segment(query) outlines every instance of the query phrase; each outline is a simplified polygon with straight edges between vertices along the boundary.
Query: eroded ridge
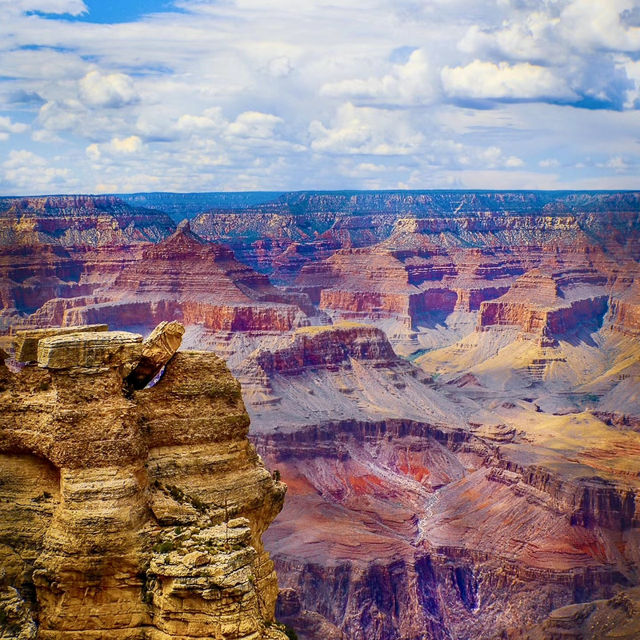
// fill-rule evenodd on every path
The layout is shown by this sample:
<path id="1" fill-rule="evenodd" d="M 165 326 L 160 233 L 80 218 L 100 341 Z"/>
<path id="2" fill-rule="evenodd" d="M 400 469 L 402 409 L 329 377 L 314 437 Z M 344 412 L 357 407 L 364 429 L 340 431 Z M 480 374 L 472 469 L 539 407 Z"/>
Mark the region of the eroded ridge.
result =
<path id="1" fill-rule="evenodd" d="M 249 419 L 240 395 L 240 386 L 220 359 L 210 352 L 177 351 L 184 328 L 176 322 L 161 324 L 145 342 L 140 335 L 98 327 L 88 331 L 30 332 L 28 339 L 37 342 L 37 358 L 14 373 L 2 363 L 0 370 L 0 607 L 5 638 L 159 640 L 195 638 L 253 640 L 286 638 L 273 621 L 278 584 L 272 562 L 262 546 L 262 534 L 282 508 L 286 486 L 272 478 L 247 438 Z M 139 388 L 162 373 L 156 385 Z"/>

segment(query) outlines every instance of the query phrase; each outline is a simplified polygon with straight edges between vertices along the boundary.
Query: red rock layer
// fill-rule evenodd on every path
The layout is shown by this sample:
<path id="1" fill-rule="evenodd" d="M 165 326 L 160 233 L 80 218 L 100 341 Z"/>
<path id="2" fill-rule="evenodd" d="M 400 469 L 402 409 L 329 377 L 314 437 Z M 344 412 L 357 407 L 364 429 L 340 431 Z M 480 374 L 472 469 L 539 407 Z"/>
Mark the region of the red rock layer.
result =
<path id="1" fill-rule="evenodd" d="M 573 602 L 575 598 L 607 597 L 628 580 L 624 575 L 635 560 L 640 518 L 637 492 L 628 488 L 585 481 L 575 483 L 536 468 L 506 471 L 492 445 L 463 432 L 412 421 L 390 420 L 381 423 L 359 422 L 329 423 L 289 433 L 253 435 L 263 457 L 282 474 L 290 489 L 283 515 L 265 538 L 285 590 L 278 614 L 313 638 L 330 637 L 363 640 L 427 636 L 436 640 L 454 637 L 491 638 L 514 626 L 531 623 L 555 607 Z M 335 632 L 327 637 L 317 632 L 319 617 Z"/>
<path id="2" fill-rule="evenodd" d="M 308 298 L 300 294 L 284 294 L 272 286 L 267 277 L 236 261 L 231 250 L 223 246 L 207 243 L 191 232 L 187 223 L 163 242 L 132 251 L 118 248 L 89 249 L 62 256 L 55 267 L 55 280 L 26 311 L 34 311 L 21 323 L 37 325 L 55 324 L 70 325 L 93 323 L 93 318 L 122 327 L 149 327 L 165 319 L 177 319 L 189 325 L 199 324 L 212 331 L 286 331 L 307 322 L 306 311 L 312 312 Z M 65 269 L 75 268 L 72 282 L 64 288 Z M 22 269 L 28 272 L 30 265 L 24 265 Z M 15 293 L 11 304 L 16 307 Z"/>
<path id="3" fill-rule="evenodd" d="M 607 285 L 607 278 L 590 266 L 568 268 L 547 263 L 539 268 L 531 270 L 519 278 L 503 296 L 491 301 L 481 303 L 478 325 L 481 329 L 496 325 L 519 326 L 524 332 L 547 336 L 559 336 L 594 321 L 600 324 L 607 309 L 610 289 Z"/>

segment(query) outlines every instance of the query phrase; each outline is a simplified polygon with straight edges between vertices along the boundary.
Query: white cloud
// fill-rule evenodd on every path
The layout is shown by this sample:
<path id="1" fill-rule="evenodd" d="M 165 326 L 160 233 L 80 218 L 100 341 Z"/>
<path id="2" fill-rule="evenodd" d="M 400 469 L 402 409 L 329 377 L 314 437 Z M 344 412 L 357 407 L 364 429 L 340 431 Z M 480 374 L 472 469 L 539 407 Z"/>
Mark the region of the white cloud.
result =
<path id="1" fill-rule="evenodd" d="M 15 122 L 12 121 L 11 118 L 4 116 L 0 116 L 0 134 L 6 134 L 8 140 L 9 134 L 17 134 L 22 133 L 28 130 L 29 126 L 23 123 Z"/>
<path id="2" fill-rule="evenodd" d="M 175 127 L 180 131 L 190 133 L 194 132 L 213 131 L 211 132 L 221 131 L 227 123 L 222 114 L 222 110 L 218 107 L 213 107 L 203 111 L 202 115 L 195 115 L 187 114 L 180 116 Z"/>
<path id="3" fill-rule="evenodd" d="M 82 0 L 2 0 L 0 3 L 0 9 L 11 7 L 15 11 L 37 11 L 45 13 L 58 14 L 68 14 L 76 16 L 87 12 L 87 7 Z"/>
<path id="4" fill-rule="evenodd" d="M 235 188 L 396 187 L 465 186 L 486 176 L 487 186 L 533 184 L 537 170 L 543 185 L 622 184 L 640 163 L 640 76 L 637 0 L 428 0 L 354 0 L 342 3 L 313 0 L 265 2 L 260 0 L 180 0 L 178 14 L 168 2 L 159 12 L 116 25 L 24 14 L 29 10 L 77 14 L 87 9 L 80 0 L 0 0 L 0 112 L 14 130 L 0 124 L 0 164 L 13 151 L 27 151 L 46 160 L 59 190 L 69 189 L 76 178 L 84 192 L 113 185 L 113 190 L 139 189 L 206 190 Z M 0 174 L 0 190 L 14 192 L 17 188 Z M 619 157 L 626 166 L 606 166 Z M 66 178 L 55 170 L 70 169 Z"/>
<path id="5" fill-rule="evenodd" d="M 497 64 L 487 61 L 475 60 L 468 65 L 461 67 L 444 67 L 442 71 L 442 80 L 445 91 L 449 96 L 457 98 L 492 99 L 511 99 L 528 100 L 544 98 L 568 99 L 577 97 L 567 86 L 562 78 L 556 77 L 550 69 L 528 63 L 520 63 L 513 65 L 503 62 Z"/>
<path id="6" fill-rule="evenodd" d="M 371 77 L 364 79 L 348 79 L 324 84 L 321 88 L 321 94 L 334 97 L 369 100 L 399 104 L 421 104 L 433 102 L 438 93 L 438 79 L 429 63 L 426 52 L 420 48 L 411 53 L 406 63 L 394 65 L 390 72 L 380 77 Z"/>
<path id="7" fill-rule="evenodd" d="M 268 139 L 274 137 L 274 130 L 277 125 L 283 122 L 281 118 L 271 114 L 254 111 L 247 111 L 240 114 L 233 122 L 228 125 L 226 131 L 227 135 L 236 137 L 249 138 Z"/>
<path id="8" fill-rule="evenodd" d="M 616 156 L 609 159 L 604 165 L 606 168 L 613 169 L 618 172 L 624 172 L 628 170 L 629 166 L 625 160 L 620 156 Z"/>
<path id="9" fill-rule="evenodd" d="M 138 98 L 132 78 L 125 74 L 121 73 L 102 74 L 101 72 L 94 70 L 85 75 L 79 82 L 79 96 L 83 103 L 92 107 L 100 107 L 119 108 L 135 102 Z"/>
<path id="10" fill-rule="evenodd" d="M 345 103 L 338 110 L 331 126 L 327 127 L 317 120 L 310 123 L 309 132 L 312 138 L 311 146 L 314 151 L 327 153 L 383 155 L 406 155 L 418 150 L 424 140 L 424 136 L 412 128 L 400 113 L 389 110 L 364 107 L 357 107 L 350 103 Z"/>
<path id="11" fill-rule="evenodd" d="M 68 100 L 70 101 L 60 102 L 54 101 L 45 103 L 39 110 L 38 121 L 45 130 L 54 131 L 60 131 L 73 129 L 80 122 L 80 115 L 83 111 L 83 107 L 77 100 Z"/>
<path id="12" fill-rule="evenodd" d="M 77 182 L 72 179 L 71 171 L 67 168 L 51 167 L 45 158 L 26 150 L 11 150 L 7 160 L 2 164 L 3 172 L 3 180 L 13 188 L 17 188 L 28 194 L 45 192 L 60 186 L 65 187 L 77 187 Z"/>
<path id="13" fill-rule="evenodd" d="M 293 68 L 292 64 L 290 60 L 287 56 L 279 56 L 269 61 L 268 68 L 270 75 L 276 78 L 282 78 L 288 76 L 292 72 Z"/>
<path id="14" fill-rule="evenodd" d="M 105 155 L 110 156 L 125 156 L 140 153 L 143 148 L 142 140 L 137 136 L 133 135 L 125 138 L 120 138 L 116 137 L 112 138 L 110 142 L 103 144 L 93 143 L 86 148 L 86 154 L 92 161 L 96 162 L 102 159 Z"/>
<path id="15" fill-rule="evenodd" d="M 630 26 L 624 23 L 622 19 L 623 12 L 638 8 L 638 3 L 633 0 L 574 0 L 565 7 L 560 16 L 559 25 L 562 35 L 569 42 L 583 51 L 590 51 L 597 48 L 603 48 L 620 51 L 636 51 L 640 49 L 640 28 L 636 26 Z"/>

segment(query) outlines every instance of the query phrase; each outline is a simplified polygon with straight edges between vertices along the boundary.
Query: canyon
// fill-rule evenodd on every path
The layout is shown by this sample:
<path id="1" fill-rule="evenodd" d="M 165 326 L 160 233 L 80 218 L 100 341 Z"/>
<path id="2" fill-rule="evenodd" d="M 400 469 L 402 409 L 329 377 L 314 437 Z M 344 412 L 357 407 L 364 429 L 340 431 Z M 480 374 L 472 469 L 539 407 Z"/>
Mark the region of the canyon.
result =
<path id="1" fill-rule="evenodd" d="M 29 411 L 40 416 L 58 372 L 18 362 L 34 352 L 34 341 L 65 341 L 69 332 L 39 339 L 45 328 L 92 325 L 92 335 L 108 334 L 106 326 L 144 336 L 163 320 L 183 323 L 182 345 L 154 386 L 132 390 L 132 371 L 97 375 L 125 387 L 125 402 L 134 402 L 147 458 L 137 453 L 126 463 L 145 467 L 151 492 L 153 517 L 140 515 L 130 552 L 137 563 L 147 552 L 137 546 L 153 527 L 188 527 L 165 503 L 171 498 L 167 473 L 185 495 L 219 506 L 211 492 L 221 481 L 233 494 L 236 468 L 259 474 L 271 495 L 262 511 L 243 471 L 233 517 L 249 519 L 237 529 L 239 543 L 252 548 L 256 589 L 243 592 L 247 602 L 269 602 L 251 610 L 252 633 L 282 633 L 269 624 L 275 618 L 295 629 L 301 640 L 525 640 L 565 638 L 635 637 L 640 573 L 640 195 L 635 192 L 450 192 L 313 192 L 237 194 L 147 194 L 0 199 L 1 337 L 7 356 L 7 398 L 31 384 Z M 33 506 L 19 562 L 2 579 L 1 602 L 34 599 L 33 591 L 63 618 L 56 594 L 24 577 L 55 550 L 44 533 L 64 525 L 55 475 L 68 472 L 46 447 L 54 446 L 35 425 L 8 439 L 11 456 L 26 455 L 30 462 L 11 462 L 4 472 L 49 477 L 43 490 L 25 478 L 24 485 L 54 496 Z M 209 437 L 195 425 L 193 444 L 171 426 L 177 413 L 165 410 L 185 374 L 233 387 L 219 356 L 241 385 L 246 415 L 234 395 L 240 431 L 230 434 L 203 398 L 183 410 L 194 425 L 212 417 L 232 442 L 225 469 L 235 469 L 228 479 L 207 478 Z M 150 631 L 159 619 L 176 635 L 174 599 L 157 592 L 166 581 L 153 577 L 151 603 L 125 615 Z M 161 368 L 152 357 L 137 366 L 136 385 L 144 387 Z M 246 433 L 267 466 L 288 485 L 287 497 L 248 447 Z M 65 572 L 69 602 L 90 585 Z M 172 580 L 189 580 L 173 550 L 168 555 Z M 27 629 L 39 622 L 25 605 L 14 605 Z M 128 575 L 126 588 L 110 579 L 107 590 L 140 589 L 139 577 Z M 99 419 L 112 430 L 123 421 L 107 411 Z M 222 520 L 204 524 L 214 540 Z M 77 612 L 76 628 L 95 629 Z M 278 591 L 261 535 L 278 574 Z M 141 500 L 131 486 L 126 501 Z M 159 572 L 153 555 L 148 573 Z M 85 384 L 79 369 L 73 384 Z M 107 481 L 98 472 L 93 487 Z"/>

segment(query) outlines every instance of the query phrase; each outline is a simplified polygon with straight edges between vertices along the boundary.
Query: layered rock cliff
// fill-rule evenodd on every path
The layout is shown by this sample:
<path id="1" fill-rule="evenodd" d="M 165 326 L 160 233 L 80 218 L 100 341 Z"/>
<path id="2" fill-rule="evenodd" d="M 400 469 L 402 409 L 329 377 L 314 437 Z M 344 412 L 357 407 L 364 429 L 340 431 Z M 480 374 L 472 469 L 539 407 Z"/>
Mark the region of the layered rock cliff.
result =
<path id="1" fill-rule="evenodd" d="M 185 198 L 185 212 L 198 236 L 186 225 L 159 242 L 140 242 L 137 233 L 104 245 L 79 224 L 93 215 L 81 202 L 56 234 L 38 237 L 48 250 L 8 245 L 0 266 L 4 329 L 16 330 L 20 324 L 105 323 L 141 332 L 163 317 L 177 318 L 188 325 L 183 341 L 221 352 L 241 382 L 257 448 L 291 487 L 284 512 L 264 536 L 283 585 L 277 611 L 307 639 L 389 640 L 521 638 L 520 633 L 549 632 L 553 638 L 616 628 L 601 626 L 602 616 L 626 625 L 615 594 L 638 585 L 640 434 L 639 266 L 640 228 L 637 193 L 346 192 Z M 146 574 L 153 603 L 140 614 L 146 634 L 176 623 L 195 611 L 156 585 L 165 564 L 180 594 L 189 591 L 183 562 L 174 554 L 185 529 L 175 503 L 197 509 L 204 480 L 184 486 L 163 476 L 196 477 L 195 467 L 218 468 L 205 445 L 168 441 L 179 413 L 157 413 L 144 399 L 170 377 L 175 355 L 158 386 L 136 391 L 156 370 L 151 350 L 125 376 L 125 400 L 137 404 L 144 436 L 171 448 L 171 456 L 153 456 L 152 511 L 162 533 Z M 27 632 L 38 622 L 34 591 L 45 587 L 16 585 L 15 571 L 0 579 L 0 601 Z M 60 486 L 55 471 L 36 458 L 13 468 L 14 487 Z M 56 489 L 46 488 L 53 500 L 18 500 L 34 518 L 21 535 L 39 527 L 59 531 L 52 514 L 58 506 Z M 165 201 L 175 217 L 180 212 L 180 195 L 135 196 L 128 202 L 159 207 Z M 37 394 L 38 407 L 50 403 L 52 384 L 47 378 Z M 150 399 L 167 407 L 174 397 L 166 389 Z M 211 414 L 198 399 L 190 410 L 200 419 Z M 35 336 L 25 336 L 20 352 L 32 353 Z M 140 517 L 135 498 L 130 509 L 132 521 Z M 254 597 L 242 591 L 247 610 Z M 58 411 L 53 424 L 71 414 Z M 198 521 L 189 527 L 211 529 Z"/>
<path id="2" fill-rule="evenodd" d="M 109 252 L 102 249 L 92 249 L 70 256 L 65 253 L 36 268 L 30 263 L 19 268 L 7 265 L 6 324 L 15 328 L 21 324 L 29 326 L 72 325 L 107 322 L 121 327 L 148 330 L 164 318 L 176 319 L 188 326 L 200 326 L 211 334 L 235 332 L 280 332 L 309 323 L 307 316 L 316 313 L 307 297 L 302 294 L 287 294 L 273 287 L 266 276 L 235 260 L 232 251 L 226 247 L 206 242 L 190 231 L 188 223 L 184 223 L 170 236 L 157 244 L 144 245 L 133 250 L 114 248 Z M 27 282 L 19 275 L 24 272 L 32 273 Z"/>
<path id="3" fill-rule="evenodd" d="M 79 328 L 75 330 L 32 332 L 23 339 L 18 357 L 32 361 L 35 347 L 37 359 L 16 372 L 0 367 L 2 416 L 0 426 L 0 558 L 3 571 L 0 592 L 0 625 L 5 637 L 55 639 L 233 639 L 286 638 L 273 621 L 277 584 L 272 562 L 262 545 L 261 536 L 282 507 L 286 486 L 273 479 L 247 439 L 249 423 L 238 385 L 221 360 L 209 352 L 175 351 L 184 329 L 175 323 L 161 326 L 147 341 L 132 333 Z M 147 381 L 162 370 L 156 385 L 142 389 Z"/>
<path id="4" fill-rule="evenodd" d="M 109 245 L 128 245 L 140 242 L 156 242 L 166 237 L 176 228 L 168 214 L 154 210 L 131 207 L 117 197 L 110 196 L 61 195 L 53 196 L 14 198 L 0 198 L 0 245 L 32 245 L 51 244 L 71 247 L 82 245 L 96 246 Z"/>
<path id="5" fill-rule="evenodd" d="M 210 240 L 231 244 L 239 259 L 274 276 L 277 281 L 290 284 L 302 267 L 326 258 L 339 249 L 370 246 L 399 234 L 423 235 L 441 247 L 532 247 L 558 243 L 569 245 L 584 244 L 604 246 L 615 252 L 621 249 L 638 257 L 638 193 L 510 192 L 415 191 L 371 192 L 299 192 L 282 194 L 264 203 L 251 206 L 230 204 L 194 216 L 194 230 Z"/>

